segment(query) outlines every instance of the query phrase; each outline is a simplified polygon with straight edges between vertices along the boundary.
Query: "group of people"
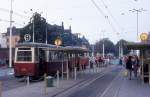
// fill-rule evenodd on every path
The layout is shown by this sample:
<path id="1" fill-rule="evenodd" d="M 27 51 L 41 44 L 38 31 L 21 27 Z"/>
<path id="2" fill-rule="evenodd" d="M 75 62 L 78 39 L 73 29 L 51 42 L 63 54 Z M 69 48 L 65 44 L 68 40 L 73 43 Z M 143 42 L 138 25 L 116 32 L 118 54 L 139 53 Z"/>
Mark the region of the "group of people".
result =
<path id="1" fill-rule="evenodd" d="M 126 70 L 127 68 L 129 75 L 128 73 L 129 77 L 129 80 L 131 80 L 132 74 L 132 72 L 134 72 L 134 76 L 137 77 L 139 66 L 139 60 L 138 56 L 128 56 L 127 60 L 126 61 Z"/>
<path id="2" fill-rule="evenodd" d="M 96 56 L 98 57 L 91 57 L 90 60 L 90 65 L 92 69 L 93 65 L 97 66 L 98 67 L 105 65 L 106 65 L 106 62 L 108 65 L 109 61 L 108 63 L 109 60 L 107 60 L 100 56 Z"/>

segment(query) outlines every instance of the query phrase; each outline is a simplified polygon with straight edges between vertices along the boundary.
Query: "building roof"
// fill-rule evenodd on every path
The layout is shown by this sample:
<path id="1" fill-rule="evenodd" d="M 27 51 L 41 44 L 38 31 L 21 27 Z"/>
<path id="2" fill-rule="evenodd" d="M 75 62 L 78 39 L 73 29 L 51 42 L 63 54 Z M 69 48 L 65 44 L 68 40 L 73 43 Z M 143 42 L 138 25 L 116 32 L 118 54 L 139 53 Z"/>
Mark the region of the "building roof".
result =
<path id="1" fill-rule="evenodd" d="M 41 43 L 37 43 L 29 42 L 25 42 L 23 43 L 19 43 L 15 46 L 18 47 L 32 47 L 45 48 L 47 47 L 52 48 L 56 48 L 58 46 L 49 44 Z"/>
<path id="2" fill-rule="evenodd" d="M 12 35 L 20 35 L 20 28 L 16 28 L 15 26 L 13 27 L 12 28 Z M 7 28 L 6 36 L 9 36 L 10 30 L 10 28 Z"/>
<path id="3" fill-rule="evenodd" d="M 139 42 L 137 43 L 130 43 L 126 44 L 126 46 L 128 49 L 139 50 L 150 48 L 150 43 L 144 42 Z"/>

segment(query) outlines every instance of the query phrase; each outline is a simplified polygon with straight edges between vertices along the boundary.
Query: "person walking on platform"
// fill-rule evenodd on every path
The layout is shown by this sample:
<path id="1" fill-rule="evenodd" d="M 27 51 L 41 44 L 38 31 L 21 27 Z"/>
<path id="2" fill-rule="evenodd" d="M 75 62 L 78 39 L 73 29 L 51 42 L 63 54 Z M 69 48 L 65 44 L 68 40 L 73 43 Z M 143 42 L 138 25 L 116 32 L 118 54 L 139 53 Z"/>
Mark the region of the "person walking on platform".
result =
<path id="1" fill-rule="evenodd" d="M 138 56 L 134 56 L 133 65 L 134 76 L 137 77 L 137 73 L 139 65 L 139 60 Z"/>
<path id="2" fill-rule="evenodd" d="M 131 80 L 132 72 L 132 56 L 128 56 L 128 58 L 126 64 L 126 69 L 128 70 L 129 74 L 128 73 L 129 77 L 129 80 Z"/>

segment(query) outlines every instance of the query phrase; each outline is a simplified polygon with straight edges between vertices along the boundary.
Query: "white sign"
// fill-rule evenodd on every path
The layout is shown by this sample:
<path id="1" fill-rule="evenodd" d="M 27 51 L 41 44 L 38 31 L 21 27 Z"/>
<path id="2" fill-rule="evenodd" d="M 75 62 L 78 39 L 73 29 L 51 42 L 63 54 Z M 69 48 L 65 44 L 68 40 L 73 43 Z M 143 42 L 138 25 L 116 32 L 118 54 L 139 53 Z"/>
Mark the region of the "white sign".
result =
<path id="1" fill-rule="evenodd" d="M 31 39 L 31 38 L 30 34 L 25 34 L 24 37 L 25 41 L 30 41 Z"/>

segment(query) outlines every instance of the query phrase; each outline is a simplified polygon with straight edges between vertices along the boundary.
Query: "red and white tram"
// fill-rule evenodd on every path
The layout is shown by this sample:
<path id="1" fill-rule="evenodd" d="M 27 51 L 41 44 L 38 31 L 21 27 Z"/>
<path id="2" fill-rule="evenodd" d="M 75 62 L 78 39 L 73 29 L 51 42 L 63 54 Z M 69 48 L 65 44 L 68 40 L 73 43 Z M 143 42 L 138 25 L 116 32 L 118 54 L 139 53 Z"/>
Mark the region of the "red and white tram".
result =
<path id="1" fill-rule="evenodd" d="M 35 77 L 37 78 L 44 75 L 44 73 L 49 74 L 47 75 L 52 75 L 56 74 L 56 71 L 59 70 L 59 71 L 64 73 L 67 69 L 70 71 L 72 71 L 74 67 L 77 67 L 78 69 L 83 68 L 89 63 L 87 58 L 86 55 L 88 51 L 87 49 L 79 47 L 71 47 L 73 46 L 65 47 L 57 46 L 48 44 L 38 43 L 20 43 L 16 46 L 15 50 L 14 67 L 15 75 L 16 77 L 25 76 Z"/>

